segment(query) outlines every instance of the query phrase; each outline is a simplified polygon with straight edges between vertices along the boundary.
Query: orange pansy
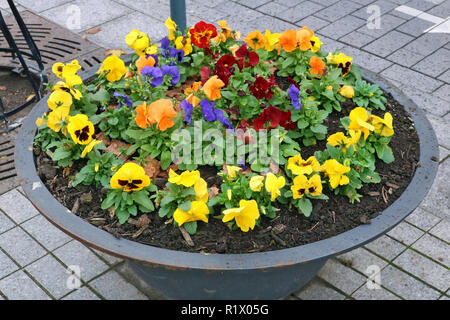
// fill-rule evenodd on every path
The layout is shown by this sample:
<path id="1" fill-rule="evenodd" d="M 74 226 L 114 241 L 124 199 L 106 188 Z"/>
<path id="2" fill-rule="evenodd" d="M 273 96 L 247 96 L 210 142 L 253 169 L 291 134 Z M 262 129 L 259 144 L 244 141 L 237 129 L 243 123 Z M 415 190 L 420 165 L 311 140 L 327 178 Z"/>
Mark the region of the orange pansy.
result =
<path id="1" fill-rule="evenodd" d="M 203 85 L 202 89 L 205 94 L 208 98 L 209 99 L 213 101 L 217 99 L 221 98 L 220 88 L 221 88 L 225 85 L 223 81 L 219 79 L 217 75 L 214 75 Z"/>
<path id="2" fill-rule="evenodd" d="M 147 117 L 148 115 L 147 110 L 147 106 L 145 100 L 143 103 L 136 108 L 137 115 L 135 119 L 138 126 L 142 128 L 147 128 Z"/>
<path id="3" fill-rule="evenodd" d="M 201 83 L 199 80 L 198 82 L 194 82 L 192 86 L 187 88 L 184 92 L 184 93 L 186 96 L 186 100 L 190 103 L 195 107 L 200 103 L 200 99 L 194 95 L 201 87 Z"/>
<path id="4" fill-rule="evenodd" d="M 312 56 L 309 62 L 309 63 L 312 68 L 310 71 L 311 74 L 318 74 L 323 75 L 325 68 L 326 65 L 325 64 L 322 60 L 322 59 L 316 56 Z"/>
<path id="5" fill-rule="evenodd" d="M 279 40 L 279 46 L 281 46 L 285 52 L 291 52 L 295 50 L 297 46 L 297 31 L 293 30 L 288 30 L 281 33 Z"/>
<path id="6" fill-rule="evenodd" d="M 147 113 L 148 114 L 147 119 L 148 123 L 152 124 L 153 123 L 157 123 L 157 127 L 162 131 L 164 131 L 169 128 L 170 128 L 175 124 L 172 118 L 177 118 L 178 114 L 173 107 L 173 103 L 172 100 L 166 99 L 161 99 L 152 103 L 148 106 Z"/>
<path id="7" fill-rule="evenodd" d="M 153 67 L 155 64 L 155 59 L 151 56 L 145 57 L 147 56 L 143 55 L 136 60 L 135 64 L 140 75 L 142 69 L 147 66 Z"/>

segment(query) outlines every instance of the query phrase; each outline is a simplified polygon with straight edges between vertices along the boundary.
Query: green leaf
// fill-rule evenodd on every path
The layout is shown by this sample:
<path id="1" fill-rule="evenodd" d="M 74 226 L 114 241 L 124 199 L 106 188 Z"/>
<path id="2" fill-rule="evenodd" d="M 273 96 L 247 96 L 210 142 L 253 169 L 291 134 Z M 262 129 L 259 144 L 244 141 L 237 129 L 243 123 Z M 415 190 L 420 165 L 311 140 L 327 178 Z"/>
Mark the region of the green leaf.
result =
<path id="1" fill-rule="evenodd" d="M 327 132 L 327 127 L 321 124 L 317 124 L 313 126 L 311 126 L 311 131 L 313 131 L 315 133 L 322 134 L 326 134 Z"/>
<path id="2" fill-rule="evenodd" d="M 294 57 L 290 57 L 292 56 L 289 57 L 285 60 L 284 60 L 282 64 L 282 68 L 285 69 L 289 66 L 294 62 Z"/>
<path id="3" fill-rule="evenodd" d="M 166 170 L 172 163 L 172 155 L 170 151 L 171 150 L 166 150 L 162 152 L 161 157 L 161 168 L 162 170 Z"/>
<path id="4" fill-rule="evenodd" d="M 105 210 L 109 208 L 114 205 L 116 195 L 117 193 L 112 190 L 110 190 L 107 195 L 107 196 L 103 201 L 101 205 L 101 207 L 104 211 Z"/>
<path id="5" fill-rule="evenodd" d="M 91 95 L 91 99 L 95 101 L 102 102 L 108 102 L 110 99 L 110 95 L 107 90 L 103 89 L 100 89 L 99 91 L 94 94 Z"/>
<path id="6" fill-rule="evenodd" d="M 298 202 L 298 207 L 306 217 L 309 217 L 312 211 L 312 204 L 310 200 L 306 198 L 301 198 Z"/>
<path id="7" fill-rule="evenodd" d="M 116 209 L 115 213 L 119 220 L 119 221 L 120 224 L 124 224 L 128 219 L 130 217 L 130 213 L 128 211 Z"/>
<path id="8" fill-rule="evenodd" d="M 71 156 L 72 153 L 71 150 L 67 150 L 65 146 L 63 144 L 63 146 L 56 149 L 53 154 L 52 159 L 53 161 L 57 161 L 63 159 L 64 159 Z"/>
<path id="9" fill-rule="evenodd" d="M 191 201 L 186 201 L 182 203 L 177 207 L 181 210 L 184 211 L 186 211 L 186 212 L 190 210 L 191 206 Z"/>
<path id="10" fill-rule="evenodd" d="M 148 196 L 147 192 L 140 190 L 142 191 L 136 191 L 132 193 L 132 199 L 141 206 L 151 211 L 152 210 L 154 209 L 153 203 L 151 201 Z"/>
<path id="11" fill-rule="evenodd" d="M 190 235 L 194 235 L 196 233 L 197 229 L 197 222 L 195 221 L 190 221 L 192 222 L 187 222 L 183 224 L 183 227 Z"/>

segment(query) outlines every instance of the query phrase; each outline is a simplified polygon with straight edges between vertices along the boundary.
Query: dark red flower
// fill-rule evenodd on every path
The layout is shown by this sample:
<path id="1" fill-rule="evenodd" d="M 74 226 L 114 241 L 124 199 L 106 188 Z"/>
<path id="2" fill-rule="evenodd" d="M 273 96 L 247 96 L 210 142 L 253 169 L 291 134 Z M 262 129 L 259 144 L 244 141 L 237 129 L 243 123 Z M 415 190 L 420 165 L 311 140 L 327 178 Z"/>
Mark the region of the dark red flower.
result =
<path id="1" fill-rule="evenodd" d="M 300 89 L 299 85 L 297 83 L 293 78 L 289 77 L 288 76 L 288 80 L 291 84 L 296 85 L 294 86 L 298 89 Z"/>
<path id="2" fill-rule="evenodd" d="M 209 67 L 207 66 L 203 66 L 200 72 L 202 85 L 209 79 L 211 71 Z"/>
<path id="3" fill-rule="evenodd" d="M 252 68 L 255 66 L 259 63 L 259 56 L 256 52 L 248 50 L 246 44 L 244 44 L 235 52 L 236 56 L 238 59 L 237 63 L 241 71 L 244 68 L 250 67 Z"/>
<path id="4" fill-rule="evenodd" d="M 261 77 L 257 77 L 254 83 L 255 84 L 249 85 L 249 89 L 252 95 L 254 95 L 257 99 L 261 99 L 266 98 L 264 99 L 270 100 L 273 96 L 273 92 L 271 88 L 271 80 L 270 78 L 268 82 L 265 78 Z"/>
<path id="5" fill-rule="evenodd" d="M 196 24 L 195 24 L 194 28 L 190 29 L 191 38 L 192 44 L 200 48 L 209 48 L 209 40 L 217 36 L 217 31 L 215 26 L 211 24 L 206 23 L 203 21 L 201 21 Z"/>
<path id="6" fill-rule="evenodd" d="M 237 62 L 235 58 L 231 55 L 224 55 L 217 61 L 216 65 L 221 65 L 224 67 L 229 69 Z"/>
<path id="7" fill-rule="evenodd" d="M 236 59 L 231 55 L 224 55 L 217 61 L 216 65 L 216 69 L 214 70 L 214 74 L 218 76 L 225 84 L 226 87 L 228 85 L 229 77 L 234 73 L 234 69 L 233 65 L 236 63 Z"/>
<path id="8" fill-rule="evenodd" d="M 273 106 L 270 106 L 264 110 L 253 122 L 253 128 L 257 131 L 266 129 L 270 131 L 270 130 L 275 128 L 279 125 L 288 130 L 295 130 L 296 125 L 291 119 L 291 114 L 289 110 L 284 112 Z"/>

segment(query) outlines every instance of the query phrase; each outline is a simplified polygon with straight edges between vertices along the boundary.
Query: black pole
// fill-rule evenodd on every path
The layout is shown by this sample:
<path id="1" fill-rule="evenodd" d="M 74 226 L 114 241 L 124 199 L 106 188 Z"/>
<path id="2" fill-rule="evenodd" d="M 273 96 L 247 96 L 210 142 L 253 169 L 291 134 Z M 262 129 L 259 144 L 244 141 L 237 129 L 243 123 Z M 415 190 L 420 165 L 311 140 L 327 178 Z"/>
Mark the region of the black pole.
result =
<path id="1" fill-rule="evenodd" d="M 184 32 L 186 28 L 186 7 L 185 0 L 170 0 L 170 14 L 172 19 L 177 25 L 180 31 Z"/>

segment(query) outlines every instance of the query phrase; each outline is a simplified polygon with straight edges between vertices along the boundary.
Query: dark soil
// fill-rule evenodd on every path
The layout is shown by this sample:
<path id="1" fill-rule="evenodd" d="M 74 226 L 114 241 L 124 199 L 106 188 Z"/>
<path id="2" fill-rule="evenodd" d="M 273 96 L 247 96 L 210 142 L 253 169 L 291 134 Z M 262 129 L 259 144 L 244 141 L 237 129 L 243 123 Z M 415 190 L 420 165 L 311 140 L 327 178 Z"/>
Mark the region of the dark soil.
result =
<path id="1" fill-rule="evenodd" d="M 145 227 L 139 227 L 135 220 L 131 220 L 132 224 L 128 223 L 121 225 L 107 211 L 101 210 L 100 204 L 107 191 L 92 187 L 68 187 L 69 176 L 75 174 L 85 163 L 81 161 L 75 164 L 71 170 L 52 167 L 50 160 L 41 154 L 37 159 L 40 174 L 47 187 L 59 201 L 77 215 L 89 222 L 115 235 L 145 244 L 174 250 L 209 253 L 244 253 L 277 250 L 302 245 L 331 237 L 366 223 L 378 215 L 399 197 L 410 183 L 419 161 L 419 150 L 418 137 L 408 113 L 390 95 L 386 94 L 388 101 L 386 107 L 393 117 L 395 133 L 390 144 L 395 156 L 395 162 L 388 164 L 378 160 L 376 164 L 377 171 L 381 177 L 381 184 L 365 184 L 358 192 L 363 195 L 360 202 L 350 203 L 347 197 L 336 196 L 324 188 L 324 192 L 329 196 L 330 200 L 313 200 L 314 209 L 309 219 L 297 212 L 286 207 L 280 207 L 281 211 L 273 220 L 262 218 L 260 224 L 252 231 L 245 233 L 238 230 L 232 231 L 219 219 L 213 217 L 221 212 L 210 213 L 209 224 L 198 223 L 198 231 L 192 238 L 194 245 L 189 246 L 180 230 L 155 214 L 147 214 L 151 222 Z M 342 106 L 342 113 L 333 112 L 326 121 L 330 135 L 340 130 L 340 117 L 347 114 L 356 106 L 348 100 Z M 325 149 L 325 140 L 312 147 L 303 147 L 301 152 L 304 157 L 311 155 L 317 150 Z M 208 183 L 210 187 L 215 179 L 212 179 Z M 384 112 L 373 112 L 381 116 Z"/>

